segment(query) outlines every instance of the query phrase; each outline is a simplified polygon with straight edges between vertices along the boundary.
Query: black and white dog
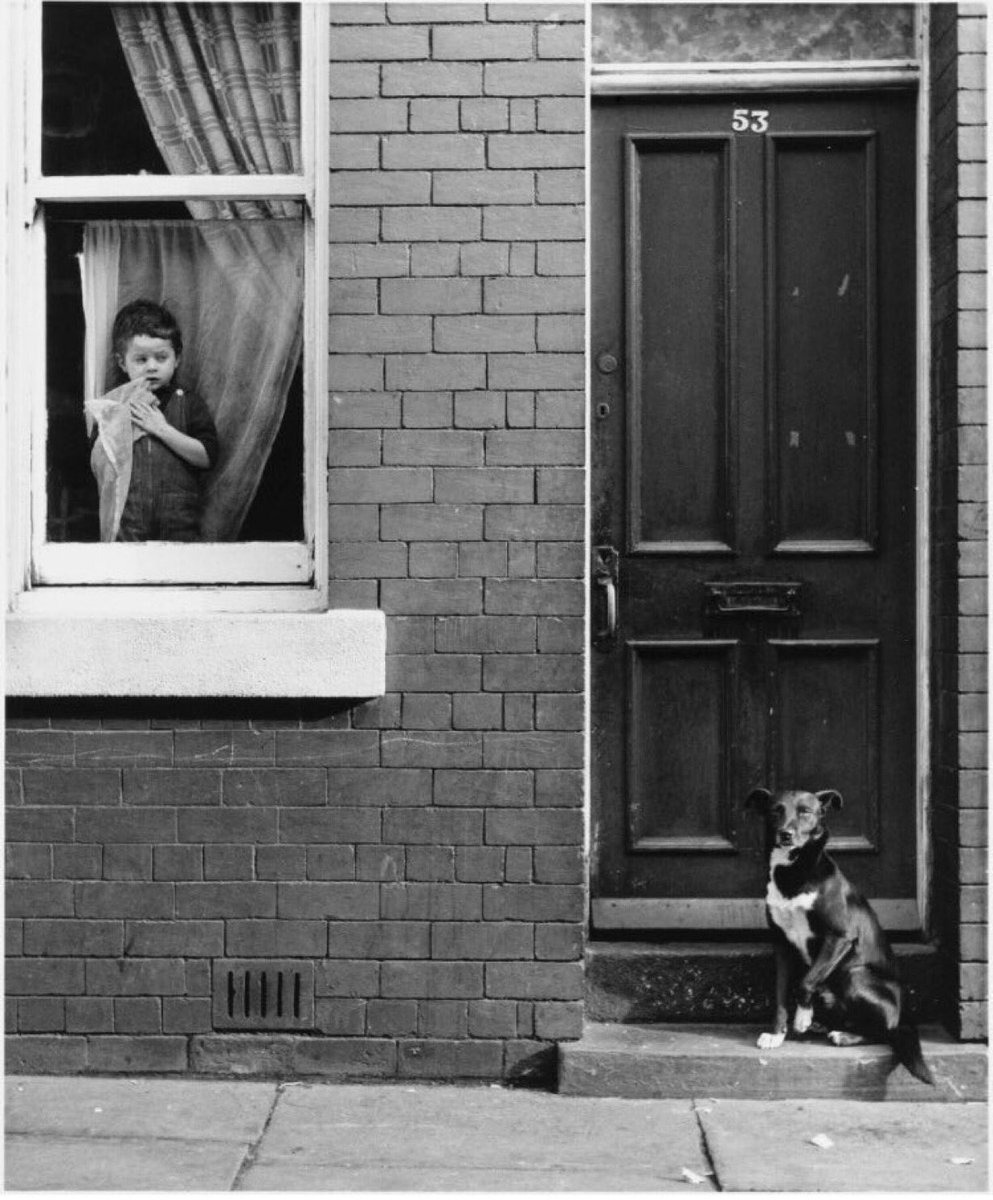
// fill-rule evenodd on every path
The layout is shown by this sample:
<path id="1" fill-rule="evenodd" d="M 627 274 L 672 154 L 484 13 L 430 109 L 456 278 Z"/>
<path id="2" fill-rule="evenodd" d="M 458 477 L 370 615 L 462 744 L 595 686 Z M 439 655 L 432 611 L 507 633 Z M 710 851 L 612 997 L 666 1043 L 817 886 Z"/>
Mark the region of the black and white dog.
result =
<path id="1" fill-rule="evenodd" d="M 827 1025 L 829 1041 L 838 1046 L 879 1041 L 891 1045 L 895 1061 L 903 1064 L 916 1078 L 933 1085 L 933 1074 L 923 1060 L 918 1032 L 902 1015 L 902 993 L 890 947 L 876 915 L 864 896 L 850 883 L 827 852 L 828 831 L 824 823 L 825 812 L 842 806 L 842 796 L 832 789 L 813 793 L 796 789 L 773 793 L 760 787 L 748 795 L 745 806 L 762 812 L 767 820 L 769 867 L 766 906 L 768 922 L 777 933 L 776 1010 L 774 1030 L 759 1035 L 758 1048 L 773 1049 L 783 1045 L 789 1026 L 790 959 L 801 961 L 804 971 L 797 989 L 793 1030 L 800 1035 L 812 1028 L 816 1004 L 818 1021 Z"/>

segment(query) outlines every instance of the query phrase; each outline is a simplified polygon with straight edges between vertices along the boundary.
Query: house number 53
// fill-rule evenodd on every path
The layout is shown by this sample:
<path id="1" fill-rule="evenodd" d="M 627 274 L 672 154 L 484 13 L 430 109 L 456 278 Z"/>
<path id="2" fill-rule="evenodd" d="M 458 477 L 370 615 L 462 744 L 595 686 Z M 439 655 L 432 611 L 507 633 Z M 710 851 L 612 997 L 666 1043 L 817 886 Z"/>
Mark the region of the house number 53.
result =
<path id="1" fill-rule="evenodd" d="M 732 129 L 737 132 L 748 132 L 761 133 L 767 131 L 769 127 L 769 110 L 759 110 L 736 109 L 733 112 Z"/>

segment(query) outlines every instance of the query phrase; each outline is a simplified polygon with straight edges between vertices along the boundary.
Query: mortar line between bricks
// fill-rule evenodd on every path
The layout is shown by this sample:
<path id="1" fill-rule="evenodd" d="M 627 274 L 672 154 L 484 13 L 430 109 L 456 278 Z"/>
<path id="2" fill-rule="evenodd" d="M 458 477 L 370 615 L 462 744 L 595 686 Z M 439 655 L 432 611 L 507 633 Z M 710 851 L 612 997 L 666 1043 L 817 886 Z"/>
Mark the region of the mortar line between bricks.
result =
<path id="1" fill-rule="evenodd" d="M 718 1175 L 715 1162 L 710 1149 L 705 1128 L 701 1118 L 702 1114 L 698 1105 L 702 1102 L 696 1098 L 692 1102 L 692 1110 L 699 1130 L 701 1150 L 714 1183 L 714 1191 L 723 1192 L 723 1186 Z"/>
<path id="2" fill-rule="evenodd" d="M 271 1105 L 258 1137 L 248 1147 L 229 1188 L 230 1191 L 238 1190 L 240 1182 L 245 1174 L 255 1162 L 259 1149 L 274 1116 L 279 1100 L 285 1089 L 285 1081 L 278 1081 L 273 1096 Z"/>

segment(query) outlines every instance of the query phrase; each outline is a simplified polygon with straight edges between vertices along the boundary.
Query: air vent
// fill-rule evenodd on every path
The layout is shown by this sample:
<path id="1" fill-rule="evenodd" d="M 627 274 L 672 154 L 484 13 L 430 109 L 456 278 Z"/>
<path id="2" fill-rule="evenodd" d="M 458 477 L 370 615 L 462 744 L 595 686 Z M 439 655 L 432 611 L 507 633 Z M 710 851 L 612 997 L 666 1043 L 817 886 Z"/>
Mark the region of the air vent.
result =
<path id="1" fill-rule="evenodd" d="M 314 965 L 296 960 L 215 960 L 213 964 L 213 1027 L 218 1030 L 265 1030 L 312 1029 L 314 1024 Z"/>

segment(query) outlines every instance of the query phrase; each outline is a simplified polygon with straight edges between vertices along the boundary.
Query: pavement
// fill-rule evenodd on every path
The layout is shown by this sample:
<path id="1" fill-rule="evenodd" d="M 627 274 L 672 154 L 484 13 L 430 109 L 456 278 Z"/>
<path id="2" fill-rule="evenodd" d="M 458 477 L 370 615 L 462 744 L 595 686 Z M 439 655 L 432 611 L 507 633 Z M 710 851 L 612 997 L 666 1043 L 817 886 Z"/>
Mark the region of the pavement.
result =
<path id="1" fill-rule="evenodd" d="M 666 1100 L 578 1097 L 484 1085 L 316 1083 L 101 1077 L 10 1076 L 6 1082 L 5 1186 L 7 1190 L 281 1191 L 698 1192 L 985 1192 L 987 1177 L 987 1104 L 826 1100 Z"/>

